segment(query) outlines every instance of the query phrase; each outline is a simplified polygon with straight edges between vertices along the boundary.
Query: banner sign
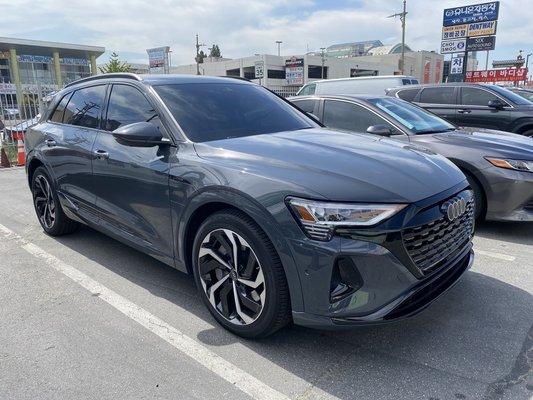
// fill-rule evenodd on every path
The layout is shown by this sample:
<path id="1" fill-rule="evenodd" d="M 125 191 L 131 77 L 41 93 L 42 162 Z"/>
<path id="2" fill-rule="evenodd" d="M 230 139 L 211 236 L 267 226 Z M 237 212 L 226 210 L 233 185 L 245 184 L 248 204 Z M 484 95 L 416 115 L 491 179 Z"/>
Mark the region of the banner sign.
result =
<path id="1" fill-rule="evenodd" d="M 443 26 L 442 33 L 442 40 L 448 40 L 453 39 L 466 38 L 467 36 L 468 31 L 468 27 L 467 23 L 462 25 L 448 26 Z"/>
<path id="2" fill-rule="evenodd" d="M 170 46 L 162 46 L 164 47 L 152 48 L 146 50 L 148 54 L 149 62 L 149 73 L 169 73 L 169 58 Z"/>
<path id="3" fill-rule="evenodd" d="M 450 68 L 450 74 L 462 74 L 463 72 L 463 62 L 464 58 L 462 57 L 454 57 L 451 59 Z"/>
<path id="4" fill-rule="evenodd" d="M 464 52 L 466 47 L 466 38 L 462 39 L 450 40 L 442 41 L 441 44 L 441 49 L 440 53 L 443 54 L 457 53 Z"/>
<path id="5" fill-rule="evenodd" d="M 264 61 L 258 61 L 254 63 L 254 72 L 255 78 L 264 78 Z"/>
<path id="6" fill-rule="evenodd" d="M 515 81 L 525 81 L 527 78 L 527 68 L 520 68 L 516 69 L 502 69 L 494 70 L 472 71 L 467 71 L 465 82 L 492 82 Z"/>
<path id="7" fill-rule="evenodd" d="M 468 24 L 467 35 L 468 37 L 487 36 L 496 34 L 496 29 L 497 21 L 490 21 L 484 22 L 474 23 Z"/>
<path id="8" fill-rule="evenodd" d="M 53 58 L 49 56 L 33 55 L 18 55 L 17 58 L 18 62 L 40 63 L 51 63 L 53 62 Z"/>
<path id="9" fill-rule="evenodd" d="M 440 59 L 437 59 L 436 62 L 435 68 L 435 72 L 434 83 L 440 83 L 441 79 L 442 65 L 442 63 Z"/>
<path id="10" fill-rule="evenodd" d="M 495 50 L 495 42 L 496 36 L 483 36 L 480 37 L 467 38 L 466 43 L 466 51 L 480 51 Z"/>
<path id="11" fill-rule="evenodd" d="M 445 9 L 443 13 L 443 26 L 448 26 L 487 21 L 495 21 L 498 19 L 499 7 L 499 1 L 493 1 L 493 2 Z"/>
<path id="12" fill-rule="evenodd" d="M 302 58 L 291 57 L 290 59 L 286 60 L 285 65 L 286 76 L 286 80 L 288 85 L 304 85 L 304 59 Z"/>

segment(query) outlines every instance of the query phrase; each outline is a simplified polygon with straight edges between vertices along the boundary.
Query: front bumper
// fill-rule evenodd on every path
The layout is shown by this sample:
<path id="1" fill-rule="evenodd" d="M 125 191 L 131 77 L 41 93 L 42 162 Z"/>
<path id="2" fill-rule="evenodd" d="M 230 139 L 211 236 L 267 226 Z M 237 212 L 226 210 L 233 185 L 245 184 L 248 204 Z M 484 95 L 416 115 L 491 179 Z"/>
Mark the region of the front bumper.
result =
<path id="1" fill-rule="evenodd" d="M 378 227 L 368 229 L 348 230 L 339 229 L 331 241 L 321 242 L 314 240 L 292 238 L 289 243 L 300 274 L 304 309 L 293 312 L 293 321 L 301 325 L 324 328 L 388 322 L 414 314 L 423 309 L 455 284 L 472 263 L 473 199 L 469 191 L 468 211 L 464 215 L 466 219 L 459 218 L 454 222 L 442 223 L 443 217 L 441 207 L 444 203 L 465 193 L 465 186 L 461 186 L 411 205 Z M 434 251 L 442 252 L 442 257 L 430 266 L 418 260 L 420 250 L 412 252 L 412 235 L 423 237 L 421 248 L 432 261 Z M 338 295 L 336 277 L 344 275 L 357 283 L 348 285 L 351 289 Z M 448 249 L 442 247 L 442 242 L 447 243 Z M 454 242 L 451 238 L 461 238 Z M 342 268 L 341 274 L 335 273 Z M 413 229 L 419 233 L 413 234 Z"/>
<path id="2" fill-rule="evenodd" d="M 482 171 L 486 182 L 487 207 L 486 220 L 512 221 L 528 221 L 533 222 L 533 173 L 527 172 L 517 171 L 494 167 L 490 167 Z"/>

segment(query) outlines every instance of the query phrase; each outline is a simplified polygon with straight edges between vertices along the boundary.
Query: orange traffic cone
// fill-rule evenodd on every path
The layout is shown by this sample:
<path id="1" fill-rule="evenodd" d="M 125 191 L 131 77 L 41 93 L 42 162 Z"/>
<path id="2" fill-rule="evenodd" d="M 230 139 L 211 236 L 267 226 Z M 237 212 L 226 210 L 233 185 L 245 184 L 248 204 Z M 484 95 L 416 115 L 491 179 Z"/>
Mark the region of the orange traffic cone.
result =
<path id="1" fill-rule="evenodd" d="M 25 164 L 25 150 L 24 146 L 23 137 L 24 136 L 23 132 L 19 132 L 17 135 L 17 140 L 18 138 L 17 145 L 17 153 L 18 151 L 17 164 L 19 166 L 24 166 Z"/>

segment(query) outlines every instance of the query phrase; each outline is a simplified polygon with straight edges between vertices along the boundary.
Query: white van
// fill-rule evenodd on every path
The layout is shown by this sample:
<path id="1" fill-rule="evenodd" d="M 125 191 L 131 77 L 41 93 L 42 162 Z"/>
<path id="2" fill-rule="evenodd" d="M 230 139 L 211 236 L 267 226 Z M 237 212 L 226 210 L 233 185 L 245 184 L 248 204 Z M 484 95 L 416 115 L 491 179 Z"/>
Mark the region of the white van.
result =
<path id="1" fill-rule="evenodd" d="M 303 95 L 324 94 L 334 95 L 347 94 L 360 94 L 385 95 L 385 90 L 405 85 L 416 84 L 420 83 L 417 79 L 411 76 L 399 75 L 389 75 L 387 76 L 372 76 L 366 77 L 346 78 L 323 80 L 314 81 L 307 84 L 298 91 L 297 96 Z"/>

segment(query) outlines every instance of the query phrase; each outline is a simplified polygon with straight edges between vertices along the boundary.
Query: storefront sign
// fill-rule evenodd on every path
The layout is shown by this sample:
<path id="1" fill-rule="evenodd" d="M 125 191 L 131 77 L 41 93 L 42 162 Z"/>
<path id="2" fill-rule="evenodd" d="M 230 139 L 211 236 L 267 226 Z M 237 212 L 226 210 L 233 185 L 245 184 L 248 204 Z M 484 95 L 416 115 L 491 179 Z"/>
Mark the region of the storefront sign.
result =
<path id="1" fill-rule="evenodd" d="M 498 19 L 499 7 L 499 1 L 493 1 L 493 2 L 445 9 L 443 13 L 443 26 L 448 26 L 479 22 L 491 21 L 495 21 Z"/>
<path id="2" fill-rule="evenodd" d="M 440 53 L 443 54 L 458 53 L 463 52 L 465 51 L 466 43 L 466 38 L 462 39 L 452 40 L 446 40 L 441 42 L 441 49 Z"/>
<path id="3" fill-rule="evenodd" d="M 60 64 L 71 65 L 80 65 L 87 66 L 89 65 L 89 61 L 87 59 L 71 58 L 60 58 Z"/>
<path id="4" fill-rule="evenodd" d="M 495 46 L 495 42 L 496 36 L 483 36 L 480 37 L 467 38 L 466 43 L 466 51 L 481 51 L 494 50 Z"/>
<path id="5" fill-rule="evenodd" d="M 493 82 L 516 81 L 525 81 L 527 78 L 527 68 L 512 68 L 510 69 L 489 70 L 477 71 L 470 71 L 466 73 L 466 82 Z"/>
<path id="6" fill-rule="evenodd" d="M 467 36 L 470 37 L 485 36 L 492 35 L 496 34 L 497 21 L 489 21 L 487 22 L 472 23 L 467 25 L 468 29 L 467 30 Z"/>
<path id="7" fill-rule="evenodd" d="M 49 56 L 33 55 L 18 55 L 17 58 L 18 62 L 40 63 L 51 63 L 53 62 L 53 58 Z"/>
<path id="8" fill-rule="evenodd" d="M 288 85 L 304 85 L 304 59 L 302 58 L 291 57 L 291 58 L 286 60 L 285 65 L 286 80 Z"/>
<path id="9" fill-rule="evenodd" d="M 169 58 L 170 46 L 165 46 L 161 47 L 148 49 L 147 50 L 149 61 L 149 73 L 169 73 Z"/>
<path id="10" fill-rule="evenodd" d="M 463 72 L 463 57 L 454 57 L 451 59 L 450 70 L 450 74 L 462 74 Z"/>
<path id="11" fill-rule="evenodd" d="M 443 26 L 442 33 L 442 40 L 458 39 L 467 37 L 468 27 L 467 23 L 462 25 L 448 26 Z"/>

